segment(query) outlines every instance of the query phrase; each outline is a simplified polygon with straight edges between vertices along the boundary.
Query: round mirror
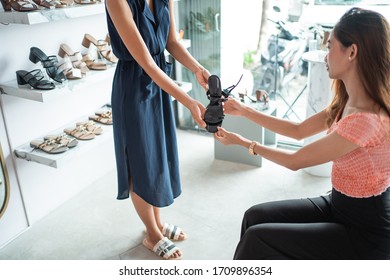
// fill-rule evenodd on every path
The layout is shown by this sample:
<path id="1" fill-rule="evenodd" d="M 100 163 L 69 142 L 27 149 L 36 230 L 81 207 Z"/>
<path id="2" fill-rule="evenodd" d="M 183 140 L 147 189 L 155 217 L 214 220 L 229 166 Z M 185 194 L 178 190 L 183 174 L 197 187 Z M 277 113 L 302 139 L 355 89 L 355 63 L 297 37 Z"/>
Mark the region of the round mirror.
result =
<path id="1" fill-rule="evenodd" d="M 10 190 L 8 173 L 6 167 L 5 160 L 2 149 L 1 144 L 0 145 L 0 195 L 0 218 L 4 213 L 7 207 L 9 198 Z"/>

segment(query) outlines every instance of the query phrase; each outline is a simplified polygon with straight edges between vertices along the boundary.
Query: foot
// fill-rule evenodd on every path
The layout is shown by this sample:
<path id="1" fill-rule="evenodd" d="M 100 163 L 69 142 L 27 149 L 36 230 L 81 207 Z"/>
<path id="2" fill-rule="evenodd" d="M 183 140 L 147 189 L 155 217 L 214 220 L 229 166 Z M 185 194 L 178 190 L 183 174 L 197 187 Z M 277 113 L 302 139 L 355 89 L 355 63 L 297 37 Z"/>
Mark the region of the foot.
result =
<path id="1" fill-rule="evenodd" d="M 182 253 L 180 249 L 171 241 L 166 237 L 164 237 L 159 241 L 155 243 L 153 243 L 147 238 L 146 237 L 143 241 L 143 245 L 150 250 L 156 254 L 164 259 L 171 260 L 176 260 L 181 259 L 182 255 Z"/>
<path id="2" fill-rule="evenodd" d="M 178 226 L 166 223 L 164 223 L 164 224 L 161 228 L 162 235 L 172 240 L 177 241 L 181 241 L 187 239 L 187 236 L 185 232 L 179 227 Z"/>

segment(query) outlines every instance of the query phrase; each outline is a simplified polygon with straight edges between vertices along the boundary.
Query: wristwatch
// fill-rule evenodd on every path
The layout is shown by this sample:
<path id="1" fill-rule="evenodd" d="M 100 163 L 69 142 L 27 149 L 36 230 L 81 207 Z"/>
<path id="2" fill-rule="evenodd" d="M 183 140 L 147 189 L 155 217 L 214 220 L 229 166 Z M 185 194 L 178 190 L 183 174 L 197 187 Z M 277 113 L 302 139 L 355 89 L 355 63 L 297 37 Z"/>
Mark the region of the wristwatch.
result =
<path id="1" fill-rule="evenodd" d="M 254 151 L 254 147 L 256 146 L 256 142 L 255 141 L 251 141 L 253 142 L 251 143 L 248 150 L 249 154 L 253 155 L 257 155 Z"/>

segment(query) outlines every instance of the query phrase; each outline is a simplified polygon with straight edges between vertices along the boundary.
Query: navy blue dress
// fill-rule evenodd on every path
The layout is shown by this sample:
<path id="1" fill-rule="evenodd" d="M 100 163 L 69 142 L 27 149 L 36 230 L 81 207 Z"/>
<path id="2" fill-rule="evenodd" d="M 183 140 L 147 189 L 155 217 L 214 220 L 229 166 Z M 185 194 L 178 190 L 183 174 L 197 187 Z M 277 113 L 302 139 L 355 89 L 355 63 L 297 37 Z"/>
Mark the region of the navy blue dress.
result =
<path id="1" fill-rule="evenodd" d="M 129 191 L 130 181 L 133 185 L 133 191 L 148 203 L 158 207 L 169 206 L 181 192 L 175 121 L 172 106 L 171 96 L 165 92 L 151 79 L 130 54 L 122 41 L 107 11 L 106 10 L 108 28 L 113 52 L 119 59 L 113 80 L 111 101 L 113 122 L 113 129 L 118 181 L 118 199 L 125 199 L 129 197 Z M 154 60 L 161 69 L 169 75 L 173 66 L 167 63 L 164 54 L 169 31 L 170 22 L 168 0 L 154 0 L 154 16 L 144 0 L 127 0 L 133 14 L 133 18 Z"/>

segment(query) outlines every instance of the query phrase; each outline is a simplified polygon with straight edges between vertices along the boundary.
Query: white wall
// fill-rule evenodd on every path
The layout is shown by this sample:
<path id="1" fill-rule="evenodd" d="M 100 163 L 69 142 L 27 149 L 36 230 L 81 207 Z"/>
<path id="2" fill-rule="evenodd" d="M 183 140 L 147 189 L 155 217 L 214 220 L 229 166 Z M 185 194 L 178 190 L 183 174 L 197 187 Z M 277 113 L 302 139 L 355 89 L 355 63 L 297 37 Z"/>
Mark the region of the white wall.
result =
<path id="1" fill-rule="evenodd" d="M 255 50 L 257 46 L 261 20 L 262 10 L 262 1 L 254 0 L 246 0 L 237 5 L 237 1 L 231 0 L 221 0 L 221 27 L 221 81 L 223 81 L 223 87 L 227 87 L 236 83 L 242 74 L 246 73 L 248 72 L 243 70 L 243 57 L 245 52 L 249 50 Z M 239 86 L 245 86 L 242 82 Z"/>
<path id="2" fill-rule="evenodd" d="M 78 120 L 86 118 L 110 99 L 111 79 L 106 76 L 98 82 L 88 85 L 88 76 L 84 79 L 85 86 L 80 87 L 75 92 L 71 92 L 43 103 L 3 94 L 1 98 L 2 103 L 1 110 L 5 120 L 0 120 L 1 143 L 6 154 L 7 164 L 11 176 L 11 199 L 8 208 L 0 222 L 0 246 L 27 227 L 31 226 L 70 198 L 101 177 L 115 168 L 112 137 L 106 137 L 107 140 L 88 149 L 81 149 L 75 153 L 59 168 L 50 167 L 16 158 L 13 153 L 14 149 L 29 142 L 35 138 L 39 138 L 68 124 L 73 124 Z M 41 49 L 48 55 L 57 55 L 60 43 L 66 43 L 75 51 L 82 50 L 81 42 L 85 33 L 89 33 L 97 39 L 104 39 L 107 32 L 105 13 L 97 15 L 33 25 L 11 24 L 0 24 L 0 84 L 16 79 L 15 72 L 20 69 L 29 70 L 40 68 L 40 63 L 34 65 L 29 59 L 29 53 L 30 47 L 35 46 Z M 23 196 L 25 208 L 18 193 L 19 187 Z M 4 123 L 8 131 L 8 140 L 6 136 Z M 116 187 L 115 181 L 112 187 Z"/>
<path id="3" fill-rule="evenodd" d="M 0 113 L 0 142 L 2 146 L 3 154 L 6 162 L 6 166 L 10 185 L 10 197 L 9 201 L 8 206 L 4 214 L 0 219 L 0 247 L 19 233 L 26 229 L 28 225 L 27 219 L 24 210 L 23 203 L 15 171 L 12 153 L 8 145 L 7 136 L 2 115 Z"/>

